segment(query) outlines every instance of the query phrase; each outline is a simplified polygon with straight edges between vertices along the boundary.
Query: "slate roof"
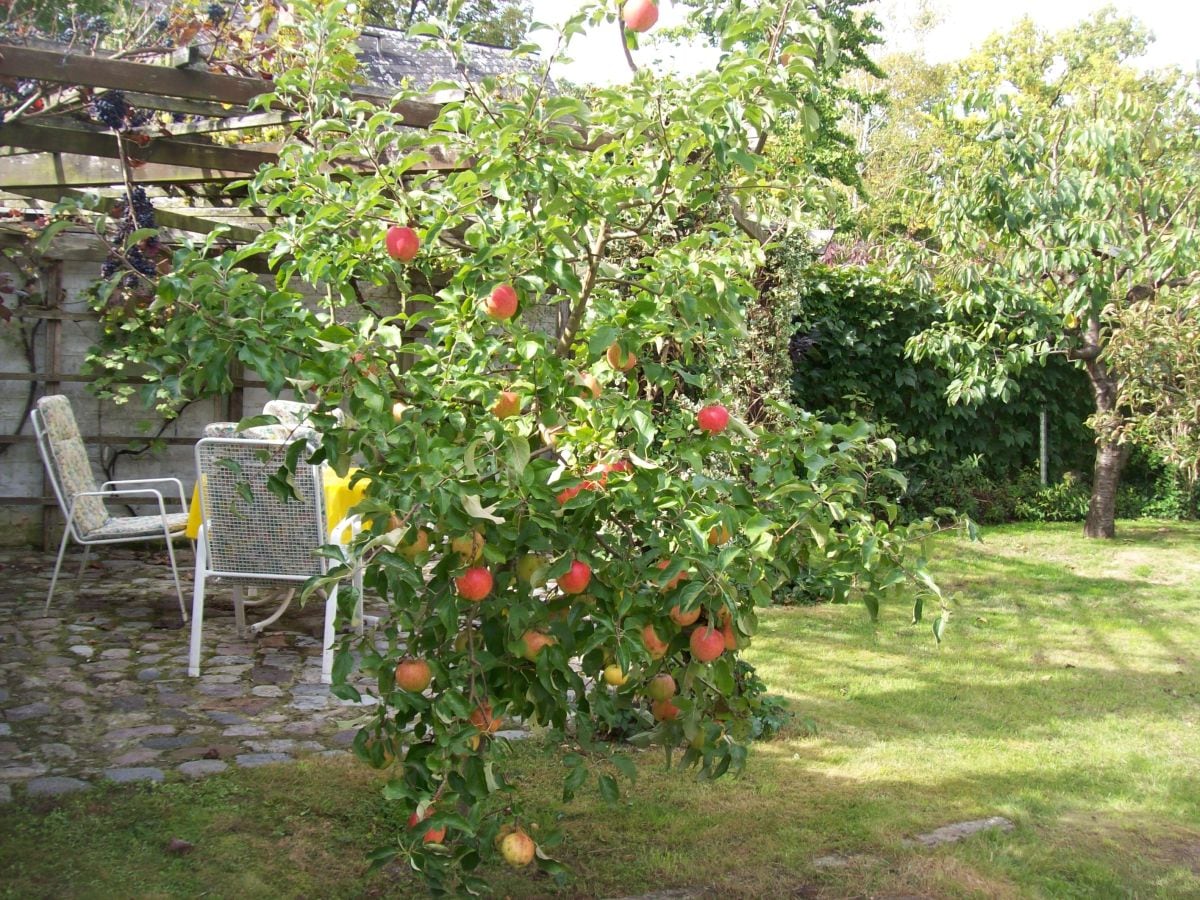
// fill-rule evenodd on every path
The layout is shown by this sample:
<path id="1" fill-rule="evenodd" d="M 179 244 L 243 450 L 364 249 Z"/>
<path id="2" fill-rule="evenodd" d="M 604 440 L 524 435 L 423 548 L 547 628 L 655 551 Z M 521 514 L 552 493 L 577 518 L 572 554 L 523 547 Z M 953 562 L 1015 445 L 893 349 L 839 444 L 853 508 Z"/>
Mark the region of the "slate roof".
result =
<path id="1" fill-rule="evenodd" d="M 439 81 L 458 81 L 460 76 L 450 55 L 439 50 L 423 49 L 424 40 L 406 37 L 402 32 L 368 26 L 358 40 L 359 58 L 365 80 L 371 86 L 395 90 L 407 79 L 411 87 L 422 90 Z M 467 72 L 473 82 L 488 76 L 534 71 L 537 66 L 536 58 L 516 57 L 506 48 L 480 44 L 467 44 L 469 56 Z"/>

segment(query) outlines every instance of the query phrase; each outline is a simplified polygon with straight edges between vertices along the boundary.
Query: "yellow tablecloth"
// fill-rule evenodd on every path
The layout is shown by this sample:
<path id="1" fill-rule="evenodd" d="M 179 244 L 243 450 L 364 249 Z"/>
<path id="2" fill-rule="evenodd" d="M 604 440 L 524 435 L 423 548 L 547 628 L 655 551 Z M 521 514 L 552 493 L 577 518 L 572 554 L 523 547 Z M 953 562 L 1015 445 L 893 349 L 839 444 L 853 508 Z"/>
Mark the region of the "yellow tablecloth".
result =
<path id="1" fill-rule="evenodd" d="M 365 497 L 367 487 L 369 483 L 368 479 L 360 478 L 351 488 L 351 480 L 358 470 L 351 468 L 345 477 L 338 476 L 332 469 L 325 469 L 323 473 L 323 485 L 326 521 L 331 535 L 334 529 L 348 514 L 351 509 Z M 189 538 L 194 540 L 198 537 L 202 518 L 201 506 L 199 494 L 199 481 L 193 491 L 186 533 Z"/>

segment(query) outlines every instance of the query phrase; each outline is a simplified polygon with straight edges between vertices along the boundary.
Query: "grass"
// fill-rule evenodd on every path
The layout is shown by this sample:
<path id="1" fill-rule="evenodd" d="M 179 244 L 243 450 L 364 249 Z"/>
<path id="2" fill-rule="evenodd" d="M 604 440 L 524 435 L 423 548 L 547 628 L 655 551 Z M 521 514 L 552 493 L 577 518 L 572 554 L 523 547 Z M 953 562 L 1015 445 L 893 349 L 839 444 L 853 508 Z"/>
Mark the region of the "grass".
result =
<path id="1" fill-rule="evenodd" d="M 699 888 L 707 896 L 1200 897 L 1200 528 L 1195 523 L 1122 523 L 1116 542 L 1085 542 L 1076 525 L 991 528 L 980 545 L 945 539 L 936 569 L 955 609 L 945 645 L 935 646 L 927 622 L 914 627 L 896 605 L 874 627 L 856 606 L 769 610 L 749 655 L 770 686 L 791 699 L 798 721 L 781 739 L 756 746 L 745 776 L 705 785 L 684 774 L 663 772 L 659 754 L 640 754 L 640 781 L 615 808 L 589 795 L 563 807 L 553 748 L 518 744 L 510 762 L 534 813 L 563 827 L 566 842 L 555 852 L 576 874 L 561 891 L 545 878 L 495 870 L 497 892 L 513 896 L 619 896 L 669 888 Z M 363 856 L 399 826 L 400 814 L 379 798 L 376 775 L 350 761 L 321 759 L 283 768 L 241 771 L 195 784 L 105 789 L 59 802 L 9 807 L 0 818 L 0 896 L 276 897 L 412 896 L 420 887 L 399 868 L 367 877 Z M 1003 814 L 1017 825 L 1011 833 L 991 832 L 932 850 L 910 846 L 905 840 L 946 823 Z M 162 848 L 174 836 L 196 844 L 188 856 L 171 856 Z M 816 866 L 815 859 L 836 854 L 846 857 L 838 867 Z"/>

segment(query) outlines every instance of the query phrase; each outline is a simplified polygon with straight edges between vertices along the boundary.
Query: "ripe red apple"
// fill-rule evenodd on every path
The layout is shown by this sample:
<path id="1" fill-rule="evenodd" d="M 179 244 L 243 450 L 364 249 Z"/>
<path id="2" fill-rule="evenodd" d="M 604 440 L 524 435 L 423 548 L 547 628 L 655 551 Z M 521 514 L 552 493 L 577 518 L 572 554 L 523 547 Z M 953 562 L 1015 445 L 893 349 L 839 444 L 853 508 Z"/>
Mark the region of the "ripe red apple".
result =
<path id="1" fill-rule="evenodd" d="M 606 352 L 606 356 L 609 366 L 617 371 L 626 372 L 630 371 L 637 363 L 637 356 L 631 351 L 627 352 L 623 351 L 619 345 L 615 343 L 610 345 Z"/>
<path id="2" fill-rule="evenodd" d="M 652 625 L 648 624 L 643 627 L 642 633 L 643 641 L 650 656 L 654 659 L 660 659 L 666 655 L 668 648 L 668 644 L 660 639 Z"/>
<path id="3" fill-rule="evenodd" d="M 558 578 L 558 586 L 566 594 L 581 594 L 586 589 L 591 577 L 591 568 L 587 563 L 579 560 L 574 560 L 569 570 Z"/>
<path id="4" fill-rule="evenodd" d="M 438 829 L 428 829 L 423 836 L 423 843 L 442 843 L 446 835 L 446 827 Z M 420 816 L 415 810 L 410 816 L 408 820 L 408 825 L 409 829 L 414 829 L 423 821 L 433 815 L 434 811 L 433 805 L 426 808 L 425 816 Z"/>
<path id="5" fill-rule="evenodd" d="M 501 391 L 497 400 L 491 408 L 492 413 L 499 419 L 504 419 L 519 415 L 521 411 L 521 403 L 519 395 L 515 391 Z"/>
<path id="6" fill-rule="evenodd" d="M 485 703 L 481 706 L 476 708 L 469 717 L 469 722 L 482 732 L 487 733 L 493 733 L 500 730 L 503 721 L 501 717 L 493 715 L 491 704 Z"/>
<path id="7" fill-rule="evenodd" d="M 537 657 L 544 648 L 555 644 L 555 639 L 545 633 L 534 630 L 529 630 L 524 633 L 522 637 L 523 648 L 521 654 L 526 660 L 535 661 Z"/>
<path id="8" fill-rule="evenodd" d="M 670 699 L 652 701 L 651 712 L 655 719 L 659 721 L 668 721 L 677 719 L 681 710 L 673 704 Z"/>
<path id="9" fill-rule="evenodd" d="M 711 626 L 707 625 L 692 632 L 689 641 L 692 654 L 696 659 L 706 663 L 716 659 L 726 650 L 725 639 L 721 632 Z"/>
<path id="10" fill-rule="evenodd" d="M 725 650 L 736 650 L 738 647 L 738 637 L 732 623 L 731 619 L 725 616 L 721 629 Z"/>
<path id="11" fill-rule="evenodd" d="M 413 229 L 403 226 L 393 226 L 388 229 L 386 236 L 386 248 L 390 257 L 403 262 L 408 262 L 416 258 L 420 245 L 420 238 Z"/>
<path id="12" fill-rule="evenodd" d="M 506 283 L 498 286 L 493 290 L 486 304 L 486 312 L 489 317 L 499 320 L 506 320 L 510 318 L 516 313 L 518 306 L 518 295 L 515 289 L 511 285 Z"/>
<path id="13" fill-rule="evenodd" d="M 675 589 L 681 582 L 688 579 L 689 575 L 688 571 L 685 569 L 680 571 L 677 575 L 670 579 L 664 584 L 660 586 L 660 591 L 665 592 Z M 657 564 L 657 568 L 661 571 L 666 570 L 671 564 L 671 560 L 660 560 Z"/>
<path id="14" fill-rule="evenodd" d="M 456 588 L 460 596 L 471 602 L 479 602 L 486 598 L 493 588 L 493 578 L 489 570 L 483 567 L 474 567 L 469 569 L 462 575 L 455 579 Z"/>
<path id="15" fill-rule="evenodd" d="M 450 549 L 458 554 L 464 564 L 478 561 L 482 556 L 485 545 L 484 536 L 478 531 L 474 531 L 469 534 L 456 537 L 450 541 Z"/>
<path id="16" fill-rule="evenodd" d="M 658 701 L 668 700 L 675 695 L 677 688 L 675 681 L 671 675 L 667 673 L 660 673 L 653 678 L 647 686 L 646 693 L 650 699 Z"/>
<path id="17" fill-rule="evenodd" d="M 670 618 L 678 625 L 682 627 L 686 627 L 695 623 L 701 615 L 701 610 L 698 606 L 696 609 L 687 612 L 683 612 L 679 605 L 674 605 L 670 612 Z"/>
<path id="18" fill-rule="evenodd" d="M 659 14 L 656 3 L 651 0 L 627 0 L 622 9 L 622 17 L 627 28 L 636 32 L 646 32 L 656 24 Z"/>
<path id="19" fill-rule="evenodd" d="M 698 413 L 697 422 L 700 429 L 711 434 L 719 434 L 725 430 L 730 418 L 728 410 L 720 404 L 714 404 L 703 407 Z"/>
<path id="20" fill-rule="evenodd" d="M 395 684 L 404 690 L 416 693 L 422 693 L 431 683 L 432 675 L 431 669 L 427 662 L 423 660 L 406 657 L 397 664 L 395 671 Z"/>
<path id="21" fill-rule="evenodd" d="M 536 851 L 536 846 L 533 840 L 522 829 L 517 828 L 503 837 L 500 842 L 500 854 L 508 864 L 517 868 L 526 866 L 533 861 Z"/>

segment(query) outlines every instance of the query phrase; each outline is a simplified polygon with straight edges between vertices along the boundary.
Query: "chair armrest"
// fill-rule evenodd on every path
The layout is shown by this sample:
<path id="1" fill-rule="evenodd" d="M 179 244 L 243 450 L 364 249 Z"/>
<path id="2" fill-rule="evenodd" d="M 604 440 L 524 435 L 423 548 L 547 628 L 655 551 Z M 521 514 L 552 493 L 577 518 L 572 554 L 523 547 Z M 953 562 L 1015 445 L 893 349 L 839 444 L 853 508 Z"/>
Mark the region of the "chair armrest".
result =
<path id="1" fill-rule="evenodd" d="M 137 479 L 106 481 L 99 490 L 107 490 L 117 486 L 168 484 L 173 484 L 176 488 L 183 513 L 188 511 L 188 506 L 183 486 L 180 479 L 172 477 Z"/>
<path id="2" fill-rule="evenodd" d="M 332 527 L 329 532 L 331 540 L 339 544 L 344 545 L 348 544 L 362 530 L 362 520 L 360 515 L 355 514 L 343 518 Z M 339 538 L 338 535 L 344 533 L 348 528 L 350 533 Z"/>

